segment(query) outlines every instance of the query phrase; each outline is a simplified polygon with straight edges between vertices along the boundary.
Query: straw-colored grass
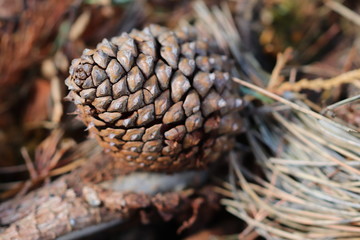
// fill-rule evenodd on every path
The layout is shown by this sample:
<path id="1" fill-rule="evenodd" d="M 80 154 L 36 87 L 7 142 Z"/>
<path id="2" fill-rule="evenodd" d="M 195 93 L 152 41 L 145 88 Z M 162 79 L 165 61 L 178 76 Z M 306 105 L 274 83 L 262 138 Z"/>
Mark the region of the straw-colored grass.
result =
<path id="1" fill-rule="evenodd" d="M 358 79 L 359 70 L 354 70 L 329 80 L 319 79 L 315 81 L 302 80 L 296 84 L 282 82 L 279 75 L 281 71 L 275 67 L 272 75 L 266 74 L 259 66 L 250 53 L 243 49 L 241 36 L 236 30 L 226 5 L 221 9 L 215 7 L 210 11 L 200 2 L 194 7 L 203 21 L 212 23 L 209 31 L 218 41 L 219 45 L 229 49 L 238 65 L 235 74 L 246 80 L 233 79 L 247 95 L 263 100 L 264 105 L 259 108 L 252 107 L 250 118 L 246 119 L 247 129 L 246 135 L 254 157 L 242 154 L 240 149 L 232 152 L 230 156 L 230 174 L 228 182 L 222 182 L 217 190 L 224 196 L 222 202 L 228 211 L 246 222 L 248 227 L 239 234 L 238 239 L 246 239 L 257 234 L 269 239 L 360 239 L 360 134 L 355 129 L 332 120 L 310 108 L 294 90 L 305 88 L 324 89 L 336 87 L 344 83 L 352 83 Z M 330 111 L 335 107 L 357 101 L 360 96 L 356 96 L 332 105 L 323 112 Z M 286 54 L 285 54 L 277 66 L 283 67 L 286 63 Z M 257 172 L 252 171 L 253 167 L 248 161 L 255 161 Z M 287 90 L 283 97 L 274 93 L 282 93 Z"/>
<path id="2" fill-rule="evenodd" d="M 245 158 L 235 152 L 231 156 L 231 184 L 225 182 L 221 191 L 226 197 L 222 202 L 230 212 L 247 222 L 250 228 L 255 229 L 258 233 L 271 239 L 323 239 L 360 238 L 360 144 L 360 140 L 351 132 L 330 121 L 317 120 L 314 116 L 290 108 L 277 110 L 276 107 L 268 107 L 266 111 L 261 111 L 253 116 L 255 124 L 251 124 L 251 129 L 246 133 L 257 163 L 264 175 L 263 179 L 246 169 Z"/>

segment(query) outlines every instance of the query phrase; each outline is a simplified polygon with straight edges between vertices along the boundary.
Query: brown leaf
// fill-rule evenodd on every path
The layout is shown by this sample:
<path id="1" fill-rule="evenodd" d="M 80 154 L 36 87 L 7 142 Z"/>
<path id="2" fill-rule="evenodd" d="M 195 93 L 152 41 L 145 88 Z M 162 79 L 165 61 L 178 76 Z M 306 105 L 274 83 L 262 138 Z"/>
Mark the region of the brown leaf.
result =
<path id="1" fill-rule="evenodd" d="M 24 115 L 23 120 L 25 124 L 37 124 L 42 121 L 44 121 L 48 118 L 49 112 L 50 89 L 50 82 L 44 79 L 37 79 L 34 84 L 30 92 L 30 95 L 26 102 L 27 104 L 25 108 L 25 112 Z"/>

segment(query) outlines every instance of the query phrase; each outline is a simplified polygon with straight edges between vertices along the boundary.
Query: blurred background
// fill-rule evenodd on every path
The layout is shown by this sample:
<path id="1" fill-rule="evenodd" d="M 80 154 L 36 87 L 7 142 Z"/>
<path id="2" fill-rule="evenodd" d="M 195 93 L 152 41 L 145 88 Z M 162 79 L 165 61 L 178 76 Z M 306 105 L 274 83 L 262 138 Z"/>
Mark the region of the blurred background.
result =
<path id="1" fill-rule="evenodd" d="M 68 74 L 68 69 L 72 59 L 79 57 L 84 48 L 93 48 L 104 38 L 110 38 L 135 27 L 140 28 L 151 23 L 157 23 L 173 28 L 181 21 L 195 22 L 194 1 L 164 0 L 0 0 L 0 202 L 35 187 L 42 182 L 70 171 L 78 166 L 70 152 L 78 147 L 88 136 L 84 126 L 71 114 L 75 108 L 63 99 L 67 94 L 64 81 Z M 273 88 L 274 92 L 281 94 L 288 90 L 295 91 L 305 96 L 307 103 L 313 110 L 318 111 L 331 104 L 343 99 L 360 93 L 360 83 L 358 78 L 336 80 L 326 85 L 320 79 L 331 79 L 343 73 L 359 68 L 360 64 L 359 48 L 360 2 L 348 0 L 341 1 L 303 0 L 205 0 L 206 4 L 209 8 L 226 5 L 234 21 L 242 41 L 241 52 L 247 54 L 259 64 L 258 68 L 270 73 L 276 68 L 279 72 L 280 84 Z M 360 127 L 360 113 L 359 104 L 351 104 L 336 109 L 334 115 L 339 120 L 357 129 Z M 218 216 L 221 221 L 215 222 L 214 232 L 227 234 L 235 233 L 243 224 L 223 211 Z M 144 227 L 142 233 L 136 231 L 128 234 L 145 234 L 151 236 L 149 232 L 162 231 L 163 225 L 158 228 Z M 302 79 L 302 85 L 285 85 L 286 82 L 295 83 Z M 172 236 L 177 230 L 169 227 L 167 232 Z M 251 96 L 245 96 L 249 102 L 255 99 Z M 28 179 L 33 180 L 30 185 L 25 184 Z M 197 234 L 193 239 L 202 239 Z"/>

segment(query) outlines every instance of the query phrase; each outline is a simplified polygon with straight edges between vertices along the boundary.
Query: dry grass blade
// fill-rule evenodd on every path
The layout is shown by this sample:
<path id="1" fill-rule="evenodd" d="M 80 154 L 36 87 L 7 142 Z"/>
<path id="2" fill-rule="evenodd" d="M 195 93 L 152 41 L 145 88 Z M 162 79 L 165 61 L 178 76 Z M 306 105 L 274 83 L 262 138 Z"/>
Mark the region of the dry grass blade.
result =
<path id="1" fill-rule="evenodd" d="M 333 121 L 325 117 L 320 114 L 313 111 L 306 107 L 301 106 L 286 99 L 280 96 L 275 94 L 255 85 L 245 81 L 237 78 L 233 78 L 233 82 L 234 81 L 244 86 L 259 92 L 260 93 L 277 101 L 289 106 L 290 107 L 296 110 L 304 113 L 316 118 L 317 119 L 322 121 L 325 123 L 329 123 L 333 124 L 342 129 L 348 132 L 356 132 L 355 130 L 336 123 Z"/>
<path id="2" fill-rule="evenodd" d="M 359 149 L 360 139 L 355 137 L 332 121 L 327 121 L 326 129 L 316 117 L 295 109 L 286 110 L 286 114 L 273 109 L 269 116 L 255 116 L 262 119 L 260 124 L 253 127 L 259 130 L 248 131 L 248 137 L 258 162 L 264 171 L 265 179 L 261 179 L 241 166 L 236 156 L 232 156 L 231 164 L 236 176 L 237 191 L 225 184 L 225 196 L 234 195 L 229 199 L 223 200 L 229 211 L 244 220 L 264 236 L 264 231 L 274 239 L 321 239 L 329 237 L 338 239 L 347 237 L 356 238 L 360 237 L 360 219 L 358 213 L 360 207 L 359 162 L 360 153 Z M 325 136 L 329 132 L 336 132 L 342 136 L 335 141 L 327 141 L 318 136 Z M 265 212 L 262 218 L 255 218 L 257 212 Z M 347 139 L 352 139 L 354 145 L 349 147 Z M 270 154 L 267 149 L 274 149 Z"/>
<path id="3" fill-rule="evenodd" d="M 331 9 L 354 23 L 359 26 L 360 26 L 360 15 L 346 7 L 340 3 L 332 0 L 328 1 L 325 1 L 325 5 Z"/>
<path id="4" fill-rule="evenodd" d="M 230 181 L 222 184 L 223 189 L 216 189 L 225 197 L 222 201 L 228 211 L 242 219 L 248 224 L 248 228 L 239 236 L 244 236 L 254 230 L 260 235 L 268 239 L 360 239 L 360 217 L 359 213 L 360 205 L 360 143 L 359 132 L 310 109 L 296 93 L 287 93 L 287 99 L 274 93 L 282 93 L 286 91 L 299 91 L 303 89 L 331 89 L 347 83 L 357 81 L 359 70 L 354 70 L 330 79 L 301 80 L 297 82 L 292 81 L 279 84 L 278 79 L 279 73 L 274 73 L 270 84 L 268 75 L 263 75 L 260 82 L 254 81 L 251 71 L 261 71 L 257 64 L 249 64 L 251 57 L 244 57 L 247 53 L 241 47 L 241 42 L 237 32 L 224 26 L 227 18 L 226 11 L 216 10 L 212 13 L 199 3 L 197 11 L 204 20 L 210 19 L 214 24 L 211 30 L 213 35 L 222 37 L 222 41 L 228 42 L 228 47 L 239 65 L 239 72 L 243 72 L 245 81 L 238 78 L 233 78 L 242 88 L 271 99 L 277 104 L 266 105 L 260 109 L 253 109 L 252 120 L 247 122 L 248 126 L 247 137 L 250 144 L 258 166 L 262 171 L 262 177 L 248 169 L 244 163 L 249 161 L 239 153 L 233 153 L 231 157 L 230 169 Z M 270 85 L 274 92 L 269 91 L 263 88 Z M 358 98 L 354 97 L 345 101 L 347 103 Z M 339 103 L 329 108 L 331 109 L 344 103 Z M 283 67 L 280 61 L 278 68 Z"/>
<path id="5" fill-rule="evenodd" d="M 213 35 L 216 40 L 218 45 L 225 49 L 229 49 L 231 53 L 236 60 L 239 65 L 242 66 L 242 70 L 249 76 L 253 82 L 260 86 L 265 86 L 268 79 L 268 74 L 262 70 L 252 54 L 245 52 L 240 53 L 239 49 L 246 49 L 242 44 L 241 37 L 236 27 L 229 10 L 227 5 L 224 3 L 221 9 L 217 7 L 214 7 L 211 12 L 207 7 L 203 1 L 196 1 L 194 5 L 194 9 L 199 17 L 200 23 L 209 34 Z"/>

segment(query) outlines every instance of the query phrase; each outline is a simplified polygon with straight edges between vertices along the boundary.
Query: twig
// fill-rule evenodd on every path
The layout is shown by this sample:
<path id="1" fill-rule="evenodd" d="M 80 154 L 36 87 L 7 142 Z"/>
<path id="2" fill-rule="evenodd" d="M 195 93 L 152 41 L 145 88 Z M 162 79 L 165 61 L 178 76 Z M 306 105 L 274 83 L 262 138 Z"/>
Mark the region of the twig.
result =
<path id="1" fill-rule="evenodd" d="M 28 169 L 30 176 L 31 179 L 34 180 L 38 178 L 38 174 L 31 159 L 27 150 L 25 147 L 22 147 L 21 149 L 21 153 L 25 161 L 27 169 Z"/>
<path id="2" fill-rule="evenodd" d="M 286 63 L 290 60 L 292 54 L 292 50 L 291 48 L 287 48 L 284 52 L 285 53 L 278 53 L 277 55 L 277 59 L 276 64 L 272 72 L 267 88 L 267 90 L 271 91 L 272 90 L 276 87 L 280 85 L 282 81 L 280 78 L 280 74 L 281 70 L 285 67 Z"/>
<path id="3" fill-rule="evenodd" d="M 339 126 L 345 130 L 351 132 L 356 132 L 356 131 L 350 128 L 340 125 L 325 117 L 311 110 L 294 103 L 281 97 L 280 96 L 266 90 L 255 85 L 240 79 L 234 77 L 233 80 L 234 81 L 244 86 L 261 93 L 262 94 L 275 100 L 287 105 L 296 110 L 302 112 L 311 116 L 319 120 L 322 120 L 331 124 L 334 124 Z"/>
<path id="4" fill-rule="evenodd" d="M 276 90 L 277 93 L 282 93 L 286 91 L 291 91 L 298 92 L 304 89 L 309 89 L 317 91 L 320 90 L 326 90 L 334 88 L 343 84 L 352 83 L 356 81 L 360 78 L 360 68 L 355 70 L 344 73 L 332 78 L 328 79 L 319 78 L 311 80 L 307 79 L 302 79 L 295 83 L 285 82 L 279 86 Z"/>

